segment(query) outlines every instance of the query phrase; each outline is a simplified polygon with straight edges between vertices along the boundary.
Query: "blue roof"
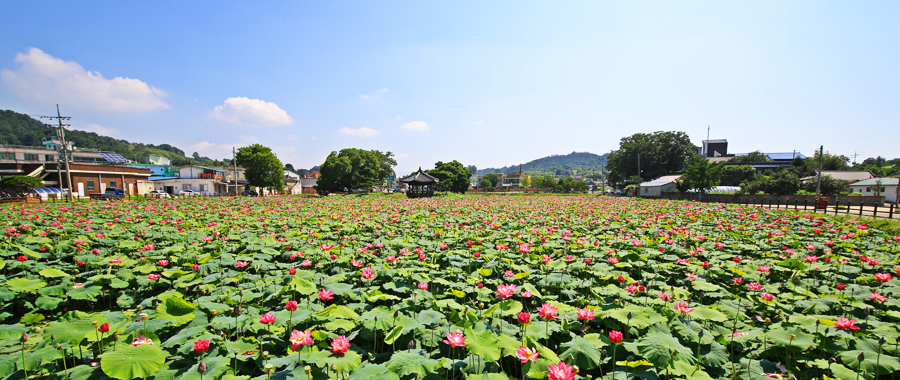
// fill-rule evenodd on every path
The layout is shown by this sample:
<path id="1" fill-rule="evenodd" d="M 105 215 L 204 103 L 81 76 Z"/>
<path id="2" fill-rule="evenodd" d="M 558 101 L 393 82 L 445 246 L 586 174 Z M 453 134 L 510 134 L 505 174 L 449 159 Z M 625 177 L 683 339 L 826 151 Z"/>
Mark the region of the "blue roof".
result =
<path id="1" fill-rule="evenodd" d="M 117 163 L 122 162 L 127 162 L 127 159 L 122 156 L 122 155 L 114 153 L 99 153 L 100 156 L 104 159 L 109 162 Z"/>
<path id="2" fill-rule="evenodd" d="M 58 188 L 33 188 L 34 192 L 41 194 L 58 194 L 60 193 L 60 189 Z M 67 189 L 63 189 L 63 193 L 68 193 Z"/>
<path id="3" fill-rule="evenodd" d="M 650 187 L 667 185 L 673 182 L 662 183 L 664 182 L 652 182 L 648 183 L 644 183 L 640 185 Z"/>
<path id="4" fill-rule="evenodd" d="M 795 158 L 799 158 L 803 159 L 807 157 L 798 152 L 789 152 L 785 153 L 765 153 L 769 158 L 773 160 L 791 160 Z"/>
<path id="5" fill-rule="evenodd" d="M 151 181 L 163 180 L 172 179 L 177 179 L 180 177 L 168 176 L 157 176 L 155 177 L 149 177 L 148 179 Z"/>
<path id="6" fill-rule="evenodd" d="M 872 179 L 869 179 L 854 183 L 851 184 L 851 186 L 876 186 L 876 181 L 880 181 L 882 186 L 887 185 L 892 186 L 896 185 L 900 182 L 900 178 L 876 178 Z"/>

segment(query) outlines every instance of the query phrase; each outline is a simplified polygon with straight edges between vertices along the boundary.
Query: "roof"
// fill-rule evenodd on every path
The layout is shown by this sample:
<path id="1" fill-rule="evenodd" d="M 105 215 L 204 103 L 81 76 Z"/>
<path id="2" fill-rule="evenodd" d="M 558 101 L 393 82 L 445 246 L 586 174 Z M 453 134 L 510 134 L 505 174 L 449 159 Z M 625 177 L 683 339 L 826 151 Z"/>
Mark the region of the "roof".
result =
<path id="1" fill-rule="evenodd" d="M 179 179 L 179 177 L 173 176 L 156 176 L 154 177 L 149 177 L 148 179 L 151 181 L 163 180 L 174 179 Z"/>
<path id="2" fill-rule="evenodd" d="M 807 157 L 798 152 L 788 152 L 784 153 L 765 153 L 770 159 L 775 160 L 792 160 L 795 158 L 799 158 L 803 159 Z"/>
<path id="3" fill-rule="evenodd" d="M 835 179 L 841 180 L 845 180 L 853 182 L 866 180 L 868 179 L 875 178 L 874 174 L 867 170 L 861 171 L 836 171 L 824 170 L 821 172 L 823 176 L 829 176 Z"/>
<path id="4" fill-rule="evenodd" d="M 419 167 L 419 171 L 413 173 L 408 176 L 402 178 L 398 181 L 405 183 L 414 184 L 421 184 L 438 183 L 439 181 L 438 179 L 424 172 Z"/>
<path id="5" fill-rule="evenodd" d="M 197 165 L 185 165 L 181 166 L 176 167 L 179 169 L 189 167 L 194 167 L 201 168 L 207 170 L 215 171 L 219 171 L 218 169 Z"/>
<path id="6" fill-rule="evenodd" d="M 727 139 L 715 139 L 713 140 L 703 140 L 701 141 L 708 144 L 719 143 L 727 143 Z"/>
<path id="7" fill-rule="evenodd" d="M 677 175 L 670 175 L 662 176 L 653 180 L 646 182 L 640 184 L 640 186 L 645 187 L 651 187 L 660 186 L 672 183 L 683 176 L 679 174 Z"/>
<path id="8" fill-rule="evenodd" d="M 873 186 L 877 185 L 876 181 L 880 181 L 882 186 L 896 186 L 900 182 L 900 178 L 873 178 L 850 184 L 850 186 Z"/>
<path id="9" fill-rule="evenodd" d="M 49 188 L 35 188 L 31 189 L 36 193 L 43 194 L 59 194 L 61 189 L 57 188 L 47 187 Z M 68 193 L 68 189 L 63 189 L 62 193 Z"/>

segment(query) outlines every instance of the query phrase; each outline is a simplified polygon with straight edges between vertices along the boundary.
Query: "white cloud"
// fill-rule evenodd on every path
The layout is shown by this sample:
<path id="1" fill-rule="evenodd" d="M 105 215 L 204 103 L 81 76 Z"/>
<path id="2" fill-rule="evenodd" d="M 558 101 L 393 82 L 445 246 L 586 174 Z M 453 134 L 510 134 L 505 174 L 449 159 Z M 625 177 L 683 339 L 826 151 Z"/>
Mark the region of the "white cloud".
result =
<path id="1" fill-rule="evenodd" d="M 380 99 L 381 95 L 382 94 L 388 92 L 388 89 L 384 88 L 382 88 L 382 89 L 371 92 L 367 94 L 362 94 L 358 96 L 363 100 Z"/>
<path id="2" fill-rule="evenodd" d="M 422 121 L 413 121 L 403 125 L 401 128 L 412 131 L 428 131 L 429 127 L 426 122 Z"/>
<path id="3" fill-rule="evenodd" d="M 188 146 L 185 152 L 189 157 L 193 152 L 197 152 L 201 156 L 207 157 L 215 159 L 229 158 L 229 159 L 233 157 L 232 150 L 258 141 L 256 137 L 251 135 L 252 136 L 237 136 L 238 139 L 243 140 L 239 143 L 227 144 L 218 144 L 205 141 Z"/>
<path id="4" fill-rule="evenodd" d="M 83 127 L 77 128 L 74 129 L 79 129 L 88 132 L 93 132 L 103 136 L 113 136 L 118 134 L 119 132 L 117 129 L 104 127 L 100 125 L 96 124 L 89 124 Z"/>
<path id="5" fill-rule="evenodd" d="M 98 72 L 87 71 L 79 64 L 73 61 L 66 61 L 52 56 L 33 46 L 25 53 L 17 53 L 15 60 L 21 66 L 16 70 L 3 70 L 0 75 L 10 88 L 22 98 L 31 99 L 47 103 L 60 103 L 70 106 L 111 111 L 146 111 L 171 108 L 164 100 L 166 93 L 138 79 L 118 77 L 106 79 Z"/>
<path id="6" fill-rule="evenodd" d="M 258 99 L 250 99 L 246 97 L 233 97 L 225 100 L 224 104 L 220 106 L 216 106 L 208 115 L 207 120 L 216 120 L 238 125 L 249 126 L 275 126 L 292 124 L 293 120 L 286 112 L 274 103 Z"/>
<path id="7" fill-rule="evenodd" d="M 410 157 L 408 153 L 400 153 L 402 154 L 397 154 L 395 157 L 396 160 L 401 161 L 399 160 L 404 160 Z"/>
<path id="8" fill-rule="evenodd" d="M 298 139 L 297 136 L 288 134 L 286 137 L 287 137 L 288 141 L 296 141 Z"/>
<path id="9" fill-rule="evenodd" d="M 366 127 L 362 127 L 357 129 L 353 129 L 344 127 L 337 131 L 341 134 L 349 136 L 367 138 L 376 136 L 380 133 L 378 131 L 371 128 Z"/>
<path id="10" fill-rule="evenodd" d="M 317 140 L 317 137 L 313 136 L 310 138 L 315 141 Z"/>
<path id="11" fill-rule="evenodd" d="M 481 125 L 485 122 L 481 121 L 478 121 L 474 122 L 474 125 Z"/>

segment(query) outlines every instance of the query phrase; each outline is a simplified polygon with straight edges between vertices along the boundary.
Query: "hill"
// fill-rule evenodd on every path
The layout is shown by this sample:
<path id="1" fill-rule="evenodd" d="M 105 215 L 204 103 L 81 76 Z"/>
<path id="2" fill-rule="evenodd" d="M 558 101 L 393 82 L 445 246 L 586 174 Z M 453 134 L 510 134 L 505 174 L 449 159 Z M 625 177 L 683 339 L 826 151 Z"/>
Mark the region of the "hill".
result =
<path id="1" fill-rule="evenodd" d="M 606 163 L 608 154 L 599 155 L 587 152 L 574 152 L 567 155 L 553 155 L 531 161 L 527 163 L 521 164 L 522 171 L 530 175 L 576 175 L 587 174 L 593 171 L 599 173 Z M 493 168 L 477 169 L 478 174 L 515 172 L 519 170 L 520 165 L 516 164 L 499 168 Z"/>
<path id="2" fill-rule="evenodd" d="M 96 149 L 118 153 L 127 158 L 136 162 L 143 163 L 147 162 L 148 155 L 154 154 L 168 157 L 174 165 L 181 165 L 191 163 L 202 165 L 226 165 L 227 163 L 217 161 L 204 157 L 187 158 L 183 150 L 168 144 L 155 145 L 151 144 L 133 143 L 128 141 L 99 135 L 93 132 L 66 129 L 66 139 L 74 142 L 76 148 Z M 56 128 L 50 127 L 26 114 L 22 114 L 9 110 L 0 110 L 0 144 L 24 146 L 42 146 L 42 139 L 56 136 Z"/>

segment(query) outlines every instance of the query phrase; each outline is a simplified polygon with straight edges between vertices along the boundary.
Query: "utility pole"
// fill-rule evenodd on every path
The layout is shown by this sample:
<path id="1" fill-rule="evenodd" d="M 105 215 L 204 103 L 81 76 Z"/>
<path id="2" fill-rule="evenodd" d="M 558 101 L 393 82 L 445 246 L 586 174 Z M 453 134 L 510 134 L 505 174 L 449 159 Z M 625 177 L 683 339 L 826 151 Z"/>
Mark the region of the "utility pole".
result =
<path id="1" fill-rule="evenodd" d="M 707 144 L 704 144 L 703 155 L 703 157 L 706 157 L 708 148 L 707 147 L 709 139 L 710 133 L 710 127 L 708 124 L 707 142 Z"/>
<path id="2" fill-rule="evenodd" d="M 237 177 L 236 162 L 236 152 L 234 146 L 233 149 L 233 162 L 232 160 L 233 166 L 233 173 L 235 189 L 235 195 L 238 195 L 238 191 L 237 193 L 238 187 Z"/>
<path id="3" fill-rule="evenodd" d="M 637 172 L 639 179 L 642 180 L 641 173 L 640 156 L 639 152 L 637 155 L 637 158 L 638 168 Z"/>
<path id="4" fill-rule="evenodd" d="M 65 165 L 66 176 L 68 188 L 67 199 L 70 203 L 74 201 L 73 190 L 70 171 L 69 168 L 69 158 L 68 145 L 65 139 L 64 127 L 72 125 L 70 124 L 63 124 L 61 120 L 70 120 L 72 117 L 63 117 L 61 116 L 58 104 L 57 105 L 57 116 L 40 116 L 40 118 L 55 119 L 58 121 L 58 133 L 63 149 L 63 161 Z M 62 169 L 59 160 L 57 160 L 58 184 L 60 191 L 62 197 L 63 190 L 62 183 Z M 49 124 L 45 124 L 51 127 L 53 126 Z"/>
<path id="5" fill-rule="evenodd" d="M 816 197 L 817 205 L 820 195 L 821 175 L 823 162 L 823 146 L 820 146 L 819 157 L 819 165 L 817 173 Z"/>

